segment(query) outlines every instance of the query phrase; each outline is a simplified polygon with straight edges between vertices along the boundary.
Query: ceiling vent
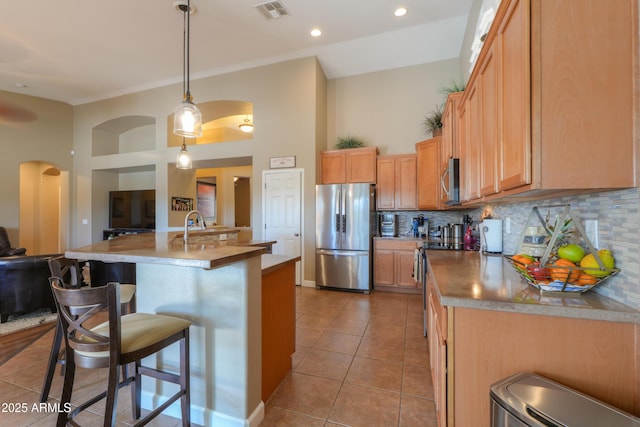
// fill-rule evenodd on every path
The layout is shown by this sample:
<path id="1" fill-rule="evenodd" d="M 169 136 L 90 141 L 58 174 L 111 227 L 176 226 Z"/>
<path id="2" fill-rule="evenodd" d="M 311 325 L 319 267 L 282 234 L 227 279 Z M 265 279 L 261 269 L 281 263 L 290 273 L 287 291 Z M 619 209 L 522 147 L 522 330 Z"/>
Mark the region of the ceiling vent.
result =
<path id="1" fill-rule="evenodd" d="M 259 10 L 269 19 L 275 19 L 279 18 L 283 16 L 288 16 L 289 14 L 282 2 L 278 0 L 269 1 L 254 6 Z"/>

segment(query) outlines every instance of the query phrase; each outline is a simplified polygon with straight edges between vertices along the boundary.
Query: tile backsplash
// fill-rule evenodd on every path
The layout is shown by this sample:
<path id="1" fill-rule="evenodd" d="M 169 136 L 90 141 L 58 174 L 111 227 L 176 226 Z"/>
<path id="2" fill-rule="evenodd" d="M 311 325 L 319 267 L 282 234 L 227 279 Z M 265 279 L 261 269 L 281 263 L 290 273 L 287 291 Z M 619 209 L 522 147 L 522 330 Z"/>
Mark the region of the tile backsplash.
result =
<path id="1" fill-rule="evenodd" d="M 590 291 L 599 293 L 636 309 L 640 310 L 640 195 L 638 189 L 634 189 L 612 191 L 528 202 L 488 205 L 478 209 L 454 211 L 425 211 L 397 212 L 399 221 L 399 236 L 412 236 L 412 218 L 421 214 L 428 220 L 431 229 L 450 223 L 461 223 L 463 215 L 470 215 L 475 224 L 479 222 L 485 209 L 491 209 L 493 218 L 505 220 L 510 219 L 510 234 L 503 225 L 503 248 L 505 255 L 514 253 L 532 208 L 536 206 L 569 204 L 572 215 L 582 222 L 592 219 L 598 219 L 598 228 L 599 248 L 607 248 L 611 250 L 616 260 L 616 267 L 620 269 L 620 273 Z"/>

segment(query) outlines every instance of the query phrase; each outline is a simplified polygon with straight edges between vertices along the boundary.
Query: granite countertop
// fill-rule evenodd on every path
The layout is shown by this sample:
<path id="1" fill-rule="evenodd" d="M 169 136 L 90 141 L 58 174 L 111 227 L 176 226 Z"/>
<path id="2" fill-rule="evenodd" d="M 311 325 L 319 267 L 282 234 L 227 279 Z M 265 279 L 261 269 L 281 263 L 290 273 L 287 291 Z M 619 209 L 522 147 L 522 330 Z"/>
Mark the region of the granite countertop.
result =
<path id="1" fill-rule="evenodd" d="M 436 289 L 443 305 L 451 307 L 462 307 L 576 318 L 621 322 L 640 323 L 640 311 L 596 293 L 592 290 L 584 293 L 544 293 L 526 283 L 509 262 L 499 255 L 484 255 L 474 251 L 451 251 L 429 250 L 427 254 L 430 268 L 435 277 L 437 284 Z"/>
<path id="2" fill-rule="evenodd" d="M 257 245 L 257 241 L 240 242 L 231 240 L 223 241 L 213 241 L 205 244 L 201 243 L 195 243 L 183 244 L 181 239 L 175 238 L 182 235 L 182 232 L 157 232 L 139 234 L 123 235 L 111 240 L 107 240 L 76 249 L 66 251 L 65 256 L 69 258 L 98 260 L 106 262 L 122 262 L 160 264 L 210 269 L 246 259 L 260 255 L 267 250 L 264 246 Z"/>
<path id="3" fill-rule="evenodd" d="M 287 265 L 287 264 L 294 263 L 301 260 L 301 256 L 297 256 L 274 254 L 262 254 L 261 261 L 262 275 L 265 275 L 277 270 Z"/>

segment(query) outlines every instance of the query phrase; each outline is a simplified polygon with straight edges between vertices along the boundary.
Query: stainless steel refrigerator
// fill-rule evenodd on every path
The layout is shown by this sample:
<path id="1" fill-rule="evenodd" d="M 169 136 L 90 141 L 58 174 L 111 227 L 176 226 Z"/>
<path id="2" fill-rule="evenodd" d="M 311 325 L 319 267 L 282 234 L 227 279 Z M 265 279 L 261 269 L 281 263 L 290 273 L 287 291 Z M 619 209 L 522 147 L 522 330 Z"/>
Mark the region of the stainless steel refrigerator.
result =
<path id="1" fill-rule="evenodd" d="M 316 288 L 335 288 L 370 292 L 372 280 L 372 237 L 376 234 L 375 186 L 368 184 L 328 184 L 316 186 Z"/>

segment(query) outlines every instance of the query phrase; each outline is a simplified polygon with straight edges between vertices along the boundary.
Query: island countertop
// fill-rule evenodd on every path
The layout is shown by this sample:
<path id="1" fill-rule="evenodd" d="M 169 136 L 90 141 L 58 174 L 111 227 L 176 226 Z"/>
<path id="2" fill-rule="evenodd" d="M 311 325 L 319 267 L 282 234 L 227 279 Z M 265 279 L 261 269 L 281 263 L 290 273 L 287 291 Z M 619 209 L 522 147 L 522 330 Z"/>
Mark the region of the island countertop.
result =
<path id="1" fill-rule="evenodd" d="M 544 293 L 529 285 L 501 255 L 483 255 L 473 251 L 450 251 L 430 250 L 427 254 L 429 265 L 437 283 L 436 290 L 439 295 L 442 305 L 546 315 L 621 322 L 640 323 L 640 311 L 599 294 L 591 290 L 582 294 L 570 292 L 560 293 Z"/>
<path id="2" fill-rule="evenodd" d="M 89 259 L 107 262 L 119 262 L 160 264 L 209 269 L 219 267 L 234 262 L 260 255 L 266 252 L 266 247 L 258 245 L 258 241 L 240 242 L 234 240 L 191 243 L 185 245 L 182 241 L 182 232 L 157 232 L 126 235 L 79 248 L 65 251 L 65 256 L 69 258 L 82 259 Z"/>

